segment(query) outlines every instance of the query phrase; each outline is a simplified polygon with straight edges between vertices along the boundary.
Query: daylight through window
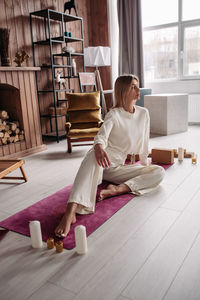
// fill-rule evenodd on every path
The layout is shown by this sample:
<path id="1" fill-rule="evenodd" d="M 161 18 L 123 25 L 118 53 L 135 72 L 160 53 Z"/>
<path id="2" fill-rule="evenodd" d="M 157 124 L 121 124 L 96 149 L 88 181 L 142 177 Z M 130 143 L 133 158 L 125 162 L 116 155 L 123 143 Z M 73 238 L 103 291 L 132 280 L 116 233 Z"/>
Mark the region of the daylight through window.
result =
<path id="1" fill-rule="evenodd" d="M 144 61 L 145 81 L 148 82 L 159 80 L 164 80 L 200 78 L 200 19 L 199 15 L 200 7 L 200 1 L 196 0 L 150 0 L 142 0 L 143 39 L 144 55 Z"/>

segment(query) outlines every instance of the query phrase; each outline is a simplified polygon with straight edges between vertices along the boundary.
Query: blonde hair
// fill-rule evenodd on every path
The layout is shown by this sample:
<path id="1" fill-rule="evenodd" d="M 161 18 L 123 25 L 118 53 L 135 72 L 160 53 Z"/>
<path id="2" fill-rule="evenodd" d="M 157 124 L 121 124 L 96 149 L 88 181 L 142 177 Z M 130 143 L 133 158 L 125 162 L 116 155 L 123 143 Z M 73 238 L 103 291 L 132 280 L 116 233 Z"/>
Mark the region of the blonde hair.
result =
<path id="1" fill-rule="evenodd" d="M 115 105 L 112 107 L 124 107 L 126 99 L 126 96 L 128 92 L 131 87 L 132 80 L 134 79 L 138 81 L 139 83 L 139 79 L 136 75 L 130 74 L 126 74 L 118 77 L 115 82 L 114 91 Z"/>

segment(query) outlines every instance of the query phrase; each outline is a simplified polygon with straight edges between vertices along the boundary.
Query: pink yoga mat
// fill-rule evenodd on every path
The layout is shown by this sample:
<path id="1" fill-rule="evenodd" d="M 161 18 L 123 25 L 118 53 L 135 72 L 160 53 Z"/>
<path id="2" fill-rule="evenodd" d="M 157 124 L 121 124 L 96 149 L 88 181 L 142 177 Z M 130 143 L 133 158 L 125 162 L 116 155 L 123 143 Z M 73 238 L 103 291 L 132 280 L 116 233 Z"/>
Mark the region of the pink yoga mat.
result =
<path id="1" fill-rule="evenodd" d="M 66 205 L 72 186 L 72 185 L 66 187 L 52 195 L 45 198 L 33 205 L 0 222 L 0 227 L 28 236 L 30 236 L 29 229 L 29 222 L 33 220 L 37 220 L 41 222 L 42 237 L 44 242 L 50 237 L 54 237 L 56 241 L 59 239 L 54 236 L 54 231 L 66 209 Z M 115 213 L 132 199 L 135 197 L 133 194 L 126 194 L 118 196 L 112 197 L 96 203 L 95 213 L 88 215 L 77 215 L 77 222 L 71 226 L 71 229 L 67 237 L 63 239 L 63 244 L 64 248 L 69 249 L 73 249 L 75 245 L 74 228 L 79 225 L 84 225 L 86 228 L 87 236 L 93 232 Z M 98 188 L 97 195 L 101 189 L 107 186 L 108 182 L 103 182 Z M 171 166 L 169 165 L 163 165 L 165 170 Z"/>

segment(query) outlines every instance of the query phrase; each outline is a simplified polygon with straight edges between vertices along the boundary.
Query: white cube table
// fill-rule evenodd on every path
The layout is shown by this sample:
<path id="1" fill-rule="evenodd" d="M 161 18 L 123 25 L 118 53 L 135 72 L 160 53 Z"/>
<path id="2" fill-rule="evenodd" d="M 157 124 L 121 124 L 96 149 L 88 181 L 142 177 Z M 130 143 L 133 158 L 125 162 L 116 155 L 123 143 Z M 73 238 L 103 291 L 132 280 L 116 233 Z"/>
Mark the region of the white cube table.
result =
<path id="1" fill-rule="evenodd" d="M 168 94 L 160 94 L 144 95 L 144 106 L 149 110 L 150 118 L 150 132 L 156 134 L 167 135 L 187 131 L 188 127 L 188 94 L 181 94 L 172 93 Z"/>

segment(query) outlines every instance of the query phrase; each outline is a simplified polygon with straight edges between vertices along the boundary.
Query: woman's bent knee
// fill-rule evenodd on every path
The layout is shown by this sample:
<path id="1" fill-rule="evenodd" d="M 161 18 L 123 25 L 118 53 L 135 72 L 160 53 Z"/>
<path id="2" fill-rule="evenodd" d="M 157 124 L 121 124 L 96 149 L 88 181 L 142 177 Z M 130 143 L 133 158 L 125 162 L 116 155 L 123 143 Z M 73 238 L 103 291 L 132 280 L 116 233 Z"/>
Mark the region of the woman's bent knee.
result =
<path id="1" fill-rule="evenodd" d="M 142 170 L 141 174 L 149 173 L 153 172 L 152 173 L 156 175 L 162 179 L 163 179 L 165 175 L 165 171 L 164 168 L 158 165 L 151 165 L 146 167 Z"/>
<path id="2" fill-rule="evenodd" d="M 156 170 L 158 175 L 161 181 L 162 179 L 163 181 L 164 175 L 165 177 L 165 172 L 164 168 L 160 166 L 155 166 L 157 167 Z"/>

